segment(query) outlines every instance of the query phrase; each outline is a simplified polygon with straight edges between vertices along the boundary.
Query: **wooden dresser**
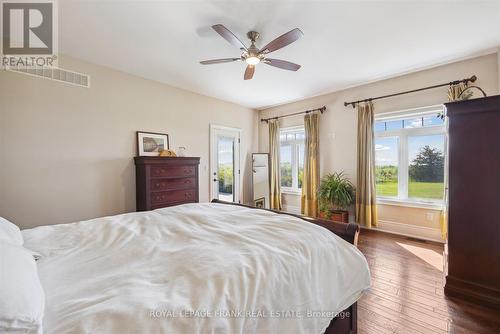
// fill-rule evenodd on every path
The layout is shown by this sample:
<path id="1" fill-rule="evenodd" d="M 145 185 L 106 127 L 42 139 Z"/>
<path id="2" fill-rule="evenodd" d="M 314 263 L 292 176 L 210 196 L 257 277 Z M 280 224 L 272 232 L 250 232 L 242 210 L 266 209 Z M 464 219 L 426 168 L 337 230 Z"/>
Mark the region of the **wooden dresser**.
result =
<path id="1" fill-rule="evenodd" d="M 137 211 L 147 211 L 169 206 L 187 203 L 194 203 L 199 202 L 199 188 L 198 169 L 200 158 L 196 157 L 135 157 L 136 173 L 136 201 Z"/>
<path id="2" fill-rule="evenodd" d="M 463 298 L 478 303 L 500 308 L 500 95 L 484 98 L 445 104 L 449 119 L 449 213 L 448 218 L 447 263 L 448 273 L 446 278 L 445 291 L 447 295 Z"/>

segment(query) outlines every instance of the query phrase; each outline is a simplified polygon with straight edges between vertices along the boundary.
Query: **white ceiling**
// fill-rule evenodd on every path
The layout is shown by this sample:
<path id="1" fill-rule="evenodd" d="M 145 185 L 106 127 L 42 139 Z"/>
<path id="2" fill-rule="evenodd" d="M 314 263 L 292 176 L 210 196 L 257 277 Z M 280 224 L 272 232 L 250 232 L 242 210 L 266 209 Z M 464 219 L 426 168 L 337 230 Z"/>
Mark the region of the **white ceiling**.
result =
<path id="1" fill-rule="evenodd" d="M 220 99 L 259 109 L 321 94 L 476 54 L 500 46 L 500 1 L 287 1 L 85 1 L 59 0 L 60 52 L 65 54 Z M 240 56 L 240 52 L 209 27 L 221 22 L 246 43 L 246 31 L 255 30 L 261 33 L 260 46 L 297 26 L 305 33 L 300 40 L 272 54 L 273 58 L 285 59 L 303 65 L 298 72 L 284 71 L 261 63 L 257 67 L 253 80 L 243 81 L 244 63 L 239 62 L 204 66 L 199 64 L 200 60 Z"/>

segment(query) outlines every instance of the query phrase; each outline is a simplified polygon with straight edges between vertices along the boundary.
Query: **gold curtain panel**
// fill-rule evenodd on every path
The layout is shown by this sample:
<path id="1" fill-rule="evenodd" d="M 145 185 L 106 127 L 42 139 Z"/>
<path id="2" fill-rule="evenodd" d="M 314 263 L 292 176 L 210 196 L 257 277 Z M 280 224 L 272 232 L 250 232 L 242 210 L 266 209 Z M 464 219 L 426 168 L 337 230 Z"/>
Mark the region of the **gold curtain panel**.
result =
<path id="1" fill-rule="evenodd" d="M 313 112 L 311 113 L 307 113 L 304 118 L 305 135 L 304 158 L 304 168 L 301 201 L 301 213 L 307 216 L 314 217 L 318 217 L 318 202 L 317 193 L 320 181 L 319 172 L 319 112 Z"/>
<path id="2" fill-rule="evenodd" d="M 356 201 L 356 218 L 358 223 L 368 227 L 377 226 L 376 192 L 375 185 L 375 168 L 374 119 L 373 103 L 369 102 L 357 105 L 358 117 L 357 157 L 357 178 Z"/>
<path id="3" fill-rule="evenodd" d="M 280 150 L 279 133 L 279 120 L 269 120 L 269 142 L 270 164 L 270 205 L 271 209 L 282 210 L 281 194 L 280 183 L 280 162 L 279 154 Z"/>

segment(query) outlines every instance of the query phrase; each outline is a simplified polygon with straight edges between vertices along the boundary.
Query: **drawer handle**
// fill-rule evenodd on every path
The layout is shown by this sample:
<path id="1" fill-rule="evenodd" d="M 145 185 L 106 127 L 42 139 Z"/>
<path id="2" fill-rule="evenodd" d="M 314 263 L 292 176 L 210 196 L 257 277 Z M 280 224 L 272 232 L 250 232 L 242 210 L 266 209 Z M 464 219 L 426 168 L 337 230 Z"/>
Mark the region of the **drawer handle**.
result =
<path id="1" fill-rule="evenodd" d="M 192 196 L 190 195 L 192 194 L 188 193 L 183 194 L 185 195 L 185 198 L 189 198 Z"/>
<path id="2" fill-rule="evenodd" d="M 186 184 L 190 184 L 191 182 L 191 180 L 185 180 L 184 183 Z"/>
<path id="3" fill-rule="evenodd" d="M 190 174 L 191 172 L 191 170 L 189 169 L 184 169 L 184 173 L 186 174 Z"/>

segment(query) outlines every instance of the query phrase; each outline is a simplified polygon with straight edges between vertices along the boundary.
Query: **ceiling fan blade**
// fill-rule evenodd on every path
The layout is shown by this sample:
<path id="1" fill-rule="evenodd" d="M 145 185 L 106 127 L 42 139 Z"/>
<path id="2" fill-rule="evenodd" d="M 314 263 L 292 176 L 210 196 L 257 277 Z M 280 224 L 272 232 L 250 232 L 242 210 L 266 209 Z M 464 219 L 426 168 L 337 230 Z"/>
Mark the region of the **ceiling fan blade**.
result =
<path id="1" fill-rule="evenodd" d="M 224 58 L 222 59 L 217 59 L 200 61 L 200 64 L 206 65 L 211 64 L 227 63 L 228 62 L 240 61 L 242 59 L 240 58 Z"/>
<path id="2" fill-rule="evenodd" d="M 231 44 L 237 47 L 246 51 L 248 51 L 247 47 L 228 29 L 223 25 L 221 24 L 216 24 L 218 25 L 213 25 L 212 28 L 221 36 L 227 41 Z"/>
<path id="3" fill-rule="evenodd" d="M 290 62 L 278 59 L 265 58 L 264 62 L 265 64 L 283 69 L 292 71 L 296 71 L 301 68 L 301 65 L 300 65 Z"/>
<path id="4" fill-rule="evenodd" d="M 269 53 L 275 51 L 284 47 L 292 43 L 297 40 L 302 36 L 303 36 L 303 32 L 300 29 L 296 28 L 280 36 L 272 41 L 262 48 L 260 52 L 265 53 Z"/>
<path id="5" fill-rule="evenodd" d="M 248 65 L 245 71 L 244 76 L 244 80 L 248 80 L 252 79 L 253 76 L 255 71 L 255 66 L 253 65 Z"/>

